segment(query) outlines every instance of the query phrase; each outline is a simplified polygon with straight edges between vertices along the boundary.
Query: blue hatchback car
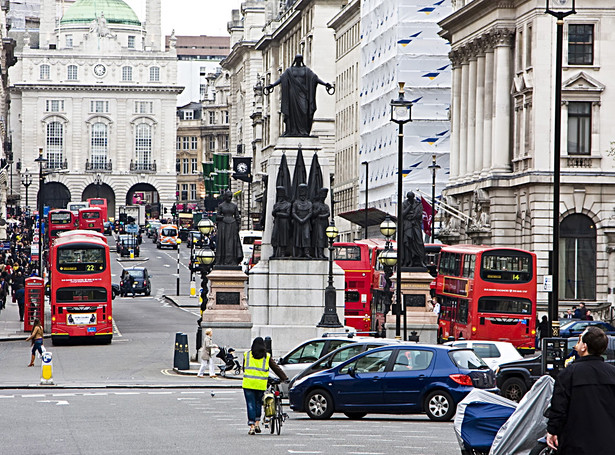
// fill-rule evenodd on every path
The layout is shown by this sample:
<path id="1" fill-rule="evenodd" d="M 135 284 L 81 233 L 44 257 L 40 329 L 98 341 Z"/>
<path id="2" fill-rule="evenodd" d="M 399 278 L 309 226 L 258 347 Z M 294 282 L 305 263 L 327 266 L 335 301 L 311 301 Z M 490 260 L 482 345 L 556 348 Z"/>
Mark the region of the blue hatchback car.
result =
<path id="1" fill-rule="evenodd" d="M 457 405 L 474 387 L 497 392 L 494 372 L 471 350 L 432 345 L 403 344 L 381 347 L 365 352 L 333 368 L 297 380 L 289 392 L 290 406 L 294 411 L 306 412 L 311 419 L 327 419 L 335 412 L 341 412 L 352 419 L 362 418 L 369 413 L 410 414 L 425 412 L 432 421 L 447 421 L 453 417 Z"/>
<path id="2" fill-rule="evenodd" d="M 608 335 L 615 335 L 615 327 L 608 323 L 601 321 L 576 320 L 568 323 L 564 325 L 560 328 L 560 337 L 566 338 L 573 337 L 577 337 L 584 332 L 587 327 L 592 326 L 596 326 L 600 328 Z"/>

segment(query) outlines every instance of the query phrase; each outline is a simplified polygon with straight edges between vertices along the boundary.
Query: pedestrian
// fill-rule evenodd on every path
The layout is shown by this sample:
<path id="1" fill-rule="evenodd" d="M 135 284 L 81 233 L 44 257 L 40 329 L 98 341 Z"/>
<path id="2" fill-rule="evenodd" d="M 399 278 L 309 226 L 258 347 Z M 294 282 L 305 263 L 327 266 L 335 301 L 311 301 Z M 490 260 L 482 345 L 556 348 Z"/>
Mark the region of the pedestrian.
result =
<path id="1" fill-rule="evenodd" d="M 578 319 L 579 314 L 579 310 L 578 310 L 577 306 L 572 306 L 572 314 L 571 318 L 576 319 Z"/>
<path id="2" fill-rule="evenodd" d="M 547 316 L 542 316 L 541 320 L 538 324 L 538 330 L 539 336 L 536 337 L 536 348 L 540 349 L 541 346 L 540 341 L 545 338 L 549 337 L 551 335 L 550 330 L 549 324 Z"/>
<path id="3" fill-rule="evenodd" d="M 4 271 L 0 277 L 0 305 L 1 309 L 5 309 L 6 299 L 9 291 L 8 290 L 8 284 L 6 280 L 6 276 Z"/>
<path id="4" fill-rule="evenodd" d="M 129 291 L 130 289 L 132 293 L 132 298 L 135 298 L 135 293 L 136 287 L 135 278 L 129 273 L 127 273 L 128 287 Z"/>
<path id="5" fill-rule="evenodd" d="M 15 293 L 15 297 L 18 305 L 20 318 L 20 322 L 24 322 L 24 318 L 25 296 L 25 290 L 22 285 L 18 285 L 16 290 Z"/>
<path id="6" fill-rule="evenodd" d="M 198 359 L 198 353 L 202 346 L 202 329 L 201 325 L 202 321 L 202 317 L 200 317 L 197 321 L 196 342 L 196 352 L 195 359 Z"/>
<path id="7" fill-rule="evenodd" d="M 580 357 L 559 373 L 556 379 L 550 408 L 547 429 L 547 444 L 553 449 L 558 449 L 558 455 L 586 455 L 611 454 L 615 445 L 615 434 L 612 430 L 615 426 L 615 366 L 605 363 L 601 355 L 605 352 L 608 344 L 608 337 L 599 327 L 590 326 L 580 335 L 575 348 Z"/>
<path id="8" fill-rule="evenodd" d="M 213 343 L 212 336 L 213 331 L 210 327 L 205 330 L 205 335 L 203 341 L 203 345 L 201 357 L 201 366 L 197 375 L 200 378 L 204 378 L 204 373 L 206 368 L 208 367 L 209 373 L 209 378 L 216 378 L 214 367 L 214 359 L 212 355 L 212 350 L 219 347 Z"/>
<path id="9" fill-rule="evenodd" d="M 250 351 L 244 353 L 243 369 L 244 373 L 242 385 L 247 408 L 248 421 L 249 429 L 248 434 L 253 435 L 261 432 L 260 423 L 262 408 L 263 395 L 267 388 L 270 367 L 282 381 L 288 381 L 288 378 L 284 372 L 275 362 L 271 357 L 271 354 L 267 352 L 265 343 L 262 337 L 258 337 L 253 340 Z"/>
<path id="10" fill-rule="evenodd" d="M 593 321 L 594 319 L 592 314 L 590 310 L 587 310 L 586 316 L 585 320 Z"/>
<path id="11" fill-rule="evenodd" d="M 43 353 L 43 328 L 38 317 L 33 322 L 33 326 L 31 334 L 25 341 L 31 341 L 32 347 L 31 356 L 31 360 L 27 367 L 34 367 L 35 354 L 37 350 L 41 356 Z"/>

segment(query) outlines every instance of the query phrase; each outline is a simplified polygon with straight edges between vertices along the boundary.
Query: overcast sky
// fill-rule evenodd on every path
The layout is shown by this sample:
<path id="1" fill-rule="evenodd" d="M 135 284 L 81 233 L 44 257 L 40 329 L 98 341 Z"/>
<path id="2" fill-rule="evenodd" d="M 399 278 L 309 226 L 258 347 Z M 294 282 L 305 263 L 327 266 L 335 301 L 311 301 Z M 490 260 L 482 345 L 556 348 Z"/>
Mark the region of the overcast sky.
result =
<path id="1" fill-rule="evenodd" d="M 194 35 L 229 36 L 225 26 L 231 19 L 231 9 L 239 9 L 242 0 L 162 0 L 162 34 L 169 35 L 174 28 L 176 35 Z M 145 0 L 123 0 L 132 7 L 141 21 L 145 20 Z"/>

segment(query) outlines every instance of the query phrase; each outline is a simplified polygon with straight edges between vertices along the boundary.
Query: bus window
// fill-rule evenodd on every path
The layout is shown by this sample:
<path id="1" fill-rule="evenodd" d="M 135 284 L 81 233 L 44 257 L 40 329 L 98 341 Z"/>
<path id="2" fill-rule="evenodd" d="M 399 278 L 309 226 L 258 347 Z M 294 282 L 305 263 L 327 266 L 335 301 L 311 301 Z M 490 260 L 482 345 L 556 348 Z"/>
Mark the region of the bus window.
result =
<path id="1" fill-rule="evenodd" d="M 86 302 L 107 302 L 107 291 L 103 288 L 91 288 L 69 287 L 67 288 L 61 288 L 56 291 L 56 302 L 61 303 Z"/>
<path id="2" fill-rule="evenodd" d="M 334 260 L 350 260 L 361 261 L 361 252 L 359 246 L 335 246 L 335 255 Z"/>
<path id="3" fill-rule="evenodd" d="M 532 305 L 530 300 L 524 299 L 518 299 L 503 297 L 484 297 L 479 299 L 478 306 L 478 312 L 510 314 L 520 314 L 527 315 L 531 314 L 531 309 Z"/>
<path id="4" fill-rule="evenodd" d="M 105 258 L 105 249 L 101 247 L 84 249 L 70 247 L 72 248 L 59 248 L 57 252 L 57 264 L 58 270 L 68 273 L 73 272 L 85 272 L 98 273 L 106 268 Z"/>
<path id="5" fill-rule="evenodd" d="M 360 296 L 359 292 L 355 291 L 346 291 L 345 294 L 345 301 L 348 302 L 359 302 L 360 300 Z"/>
<path id="6" fill-rule="evenodd" d="M 441 255 L 440 262 L 440 269 L 439 273 L 442 275 L 456 276 L 460 276 L 461 254 L 456 253 L 452 253 L 446 252 Z"/>
<path id="7" fill-rule="evenodd" d="M 529 254 L 523 253 L 510 253 L 506 254 L 490 253 L 483 255 L 480 275 L 483 280 L 493 282 L 505 282 L 522 283 L 529 282 L 532 278 L 533 274 L 532 265 L 532 258 Z"/>
<path id="8" fill-rule="evenodd" d="M 475 255 L 467 254 L 464 256 L 463 267 L 463 272 L 462 276 L 465 277 L 469 278 L 473 278 L 475 265 L 476 257 Z"/>
<path id="9" fill-rule="evenodd" d="M 100 218 L 100 212 L 82 212 L 82 217 L 85 219 L 96 219 Z"/>
<path id="10" fill-rule="evenodd" d="M 468 310 L 469 304 L 468 300 L 464 299 L 459 299 L 458 304 L 457 319 L 456 319 L 458 323 L 466 324 L 468 320 Z"/>

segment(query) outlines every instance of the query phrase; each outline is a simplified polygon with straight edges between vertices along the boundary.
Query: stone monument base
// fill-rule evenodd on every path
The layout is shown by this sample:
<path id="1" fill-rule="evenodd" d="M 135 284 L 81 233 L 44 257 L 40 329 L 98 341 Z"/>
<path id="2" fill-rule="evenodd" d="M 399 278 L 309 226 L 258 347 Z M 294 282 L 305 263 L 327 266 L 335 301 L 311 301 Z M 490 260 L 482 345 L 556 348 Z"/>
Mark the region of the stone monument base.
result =
<path id="1" fill-rule="evenodd" d="M 212 328 L 214 332 L 214 343 L 220 346 L 241 347 L 250 347 L 251 341 L 252 320 L 247 301 L 246 290 L 247 275 L 238 267 L 225 267 L 223 268 L 215 268 L 207 277 L 211 285 L 211 290 L 208 295 L 206 309 L 203 315 L 202 328 Z"/>
<path id="2" fill-rule="evenodd" d="M 433 313 L 430 303 L 430 284 L 434 279 L 429 273 L 420 271 L 416 272 L 408 272 L 402 271 L 401 276 L 401 293 L 402 307 L 406 307 L 406 324 L 407 330 L 406 337 L 410 337 L 413 331 L 419 336 L 419 342 L 433 344 L 437 343 L 438 319 L 437 315 Z M 387 314 L 385 324 L 386 334 L 388 338 L 394 338 L 396 330 L 396 314 Z M 402 340 L 404 337 L 404 319 L 401 315 L 400 329 Z M 391 279 L 395 282 L 396 278 L 395 273 Z M 392 300 L 395 302 L 395 293 Z"/>

